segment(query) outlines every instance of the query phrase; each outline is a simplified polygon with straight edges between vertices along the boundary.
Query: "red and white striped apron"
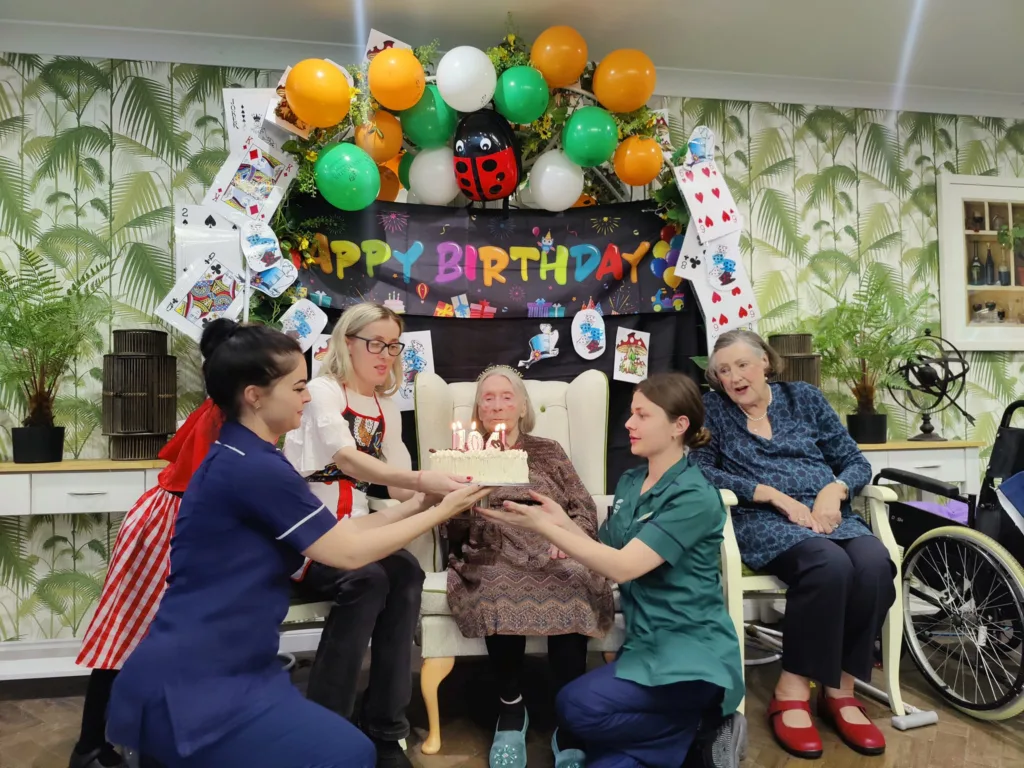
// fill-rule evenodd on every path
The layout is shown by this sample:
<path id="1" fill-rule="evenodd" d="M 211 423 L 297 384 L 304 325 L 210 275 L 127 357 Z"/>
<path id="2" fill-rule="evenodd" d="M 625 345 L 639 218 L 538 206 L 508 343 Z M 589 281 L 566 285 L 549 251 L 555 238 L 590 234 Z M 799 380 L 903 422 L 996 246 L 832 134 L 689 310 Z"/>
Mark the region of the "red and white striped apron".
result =
<path id="1" fill-rule="evenodd" d="M 144 636 L 157 611 L 170 567 L 170 548 L 176 515 L 181 501 L 179 497 L 157 486 L 146 492 L 124 518 L 114 545 L 104 587 L 94 615 L 84 637 L 76 664 L 95 669 L 119 669 Z"/>

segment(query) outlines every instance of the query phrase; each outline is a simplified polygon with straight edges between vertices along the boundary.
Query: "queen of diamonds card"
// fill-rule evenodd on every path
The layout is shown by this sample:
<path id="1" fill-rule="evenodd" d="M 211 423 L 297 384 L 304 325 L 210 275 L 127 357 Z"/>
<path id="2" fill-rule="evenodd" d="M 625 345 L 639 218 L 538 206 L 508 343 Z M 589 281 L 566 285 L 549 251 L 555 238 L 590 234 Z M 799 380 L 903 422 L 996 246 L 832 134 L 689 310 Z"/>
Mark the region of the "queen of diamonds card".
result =
<path id="1" fill-rule="evenodd" d="M 265 222 L 270 220 L 283 198 L 298 168 L 290 155 L 270 148 L 265 142 L 250 136 L 237 151 L 233 152 L 216 176 L 214 183 L 204 199 L 204 203 L 211 205 L 224 215 L 241 223 L 250 220 Z"/>

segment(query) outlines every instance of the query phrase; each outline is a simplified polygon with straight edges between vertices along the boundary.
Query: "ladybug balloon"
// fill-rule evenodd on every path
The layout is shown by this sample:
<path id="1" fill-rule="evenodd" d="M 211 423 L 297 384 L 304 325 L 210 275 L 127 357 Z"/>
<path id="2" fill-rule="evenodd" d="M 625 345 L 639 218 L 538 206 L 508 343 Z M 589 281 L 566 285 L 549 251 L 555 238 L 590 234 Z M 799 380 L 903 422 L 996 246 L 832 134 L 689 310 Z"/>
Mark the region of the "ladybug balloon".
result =
<path id="1" fill-rule="evenodd" d="M 454 149 L 454 165 L 456 177 L 461 191 L 469 198 L 475 201 L 489 201 L 507 198 L 514 193 L 519 184 L 522 174 L 520 151 L 511 127 L 505 118 L 493 110 L 480 110 L 462 118 L 456 129 Z"/>

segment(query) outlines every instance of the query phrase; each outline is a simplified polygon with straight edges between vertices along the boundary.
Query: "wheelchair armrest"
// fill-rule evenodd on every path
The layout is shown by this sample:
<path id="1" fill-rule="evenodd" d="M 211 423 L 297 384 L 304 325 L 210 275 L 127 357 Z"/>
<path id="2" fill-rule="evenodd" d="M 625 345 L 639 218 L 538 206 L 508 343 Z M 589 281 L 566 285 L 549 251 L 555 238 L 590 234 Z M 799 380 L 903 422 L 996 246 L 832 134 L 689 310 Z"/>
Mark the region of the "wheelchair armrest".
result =
<path id="1" fill-rule="evenodd" d="M 899 469 L 885 468 L 878 473 L 874 480 L 875 485 L 881 479 L 890 481 L 949 498 L 960 498 L 960 489 L 958 485 L 948 483 L 915 473 Z"/>

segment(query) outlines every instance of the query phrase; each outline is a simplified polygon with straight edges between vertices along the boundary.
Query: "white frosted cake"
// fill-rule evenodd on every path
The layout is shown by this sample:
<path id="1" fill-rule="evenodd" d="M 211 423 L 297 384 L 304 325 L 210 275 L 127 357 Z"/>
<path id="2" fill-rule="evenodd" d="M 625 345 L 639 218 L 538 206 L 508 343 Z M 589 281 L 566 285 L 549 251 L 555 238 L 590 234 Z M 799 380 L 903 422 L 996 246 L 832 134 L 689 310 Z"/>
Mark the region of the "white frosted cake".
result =
<path id="1" fill-rule="evenodd" d="M 527 452 L 518 449 L 504 450 L 490 450 L 446 450 L 436 451 L 430 454 L 430 469 L 444 473 L 471 477 L 471 483 L 484 485 L 491 483 L 529 483 Z"/>

